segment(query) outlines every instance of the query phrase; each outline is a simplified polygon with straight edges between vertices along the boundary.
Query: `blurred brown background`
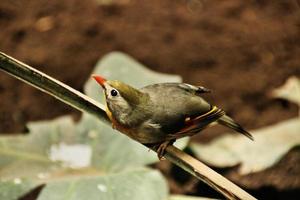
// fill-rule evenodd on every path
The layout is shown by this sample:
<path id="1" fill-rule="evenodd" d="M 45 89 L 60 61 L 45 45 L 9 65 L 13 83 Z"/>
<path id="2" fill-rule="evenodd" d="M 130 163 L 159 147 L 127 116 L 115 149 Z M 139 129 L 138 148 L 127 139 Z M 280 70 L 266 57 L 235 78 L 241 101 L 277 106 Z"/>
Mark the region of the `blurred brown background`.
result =
<path id="1" fill-rule="evenodd" d="M 185 82 L 204 85 L 214 91 L 208 99 L 221 107 L 249 130 L 272 124 L 297 115 L 297 107 L 285 101 L 268 98 L 268 91 L 282 84 L 291 75 L 300 76 L 300 2 L 296 0 L 247 0 L 229 0 L 225 1 L 207 0 L 154 0 L 150 1 L 126 0 L 50 0 L 0 0 L 0 50 L 48 74 L 81 91 L 84 84 L 98 59 L 110 51 L 118 50 L 129 54 L 150 68 L 162 72 L 180 74 Z M 3 73 L 0 73 L 0 133 L 12 133 L 26 131 L 25 123 L 34 120 L 49 119 L 65 114 L 71 114 L 78 118 L 80 113 L 49 96 Z M 270 196 L 260 196 L 274 199 L 299 194 L 300 154 L 295 148 L 275 166 L 263 172 L 241 177 L 231 171 L 224 171 L 225 175 L 258 196 L 264 194 Z M 206 142 L 221 132 L 216 128 L 196 137 L 198 141 Z M 182 193 L 174 185 L 172 191 Z"/>

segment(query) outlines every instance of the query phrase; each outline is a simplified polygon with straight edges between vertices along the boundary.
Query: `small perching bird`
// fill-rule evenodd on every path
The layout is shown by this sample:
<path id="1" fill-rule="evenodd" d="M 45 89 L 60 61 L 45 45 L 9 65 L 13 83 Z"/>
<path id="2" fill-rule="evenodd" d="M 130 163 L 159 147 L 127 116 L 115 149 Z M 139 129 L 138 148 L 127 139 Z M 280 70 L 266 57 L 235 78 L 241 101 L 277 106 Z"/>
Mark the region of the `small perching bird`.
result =
<path id="1" fill-rule="evenodd" d="M 143 144 L 150 146 L 157 146 L 158 157 L 161 159 L 164 154 L 164 150 L 169 144 L 173 144 L 174 140 L 187 136 L 191 136 L 199 132 L 205 128 L 211 123 L 216 122 L 243 134 L 252 140 L 254 137 L 231 118 L 225 114 L 223 110 L 211 105 L 201 97 L 201 94 L 210 92 L 210 90 L 200 86 L 195 86 L 184 83 L 162 83 L 149 85 L 140 89 L 134 88 L 122 82 L 115 80 L 108 80 L 98 75 L 93 75 L 93 77 L 104 89 L 106 100 L 106 112 L 112 123 L 112 126 L 133 139 Z"/>

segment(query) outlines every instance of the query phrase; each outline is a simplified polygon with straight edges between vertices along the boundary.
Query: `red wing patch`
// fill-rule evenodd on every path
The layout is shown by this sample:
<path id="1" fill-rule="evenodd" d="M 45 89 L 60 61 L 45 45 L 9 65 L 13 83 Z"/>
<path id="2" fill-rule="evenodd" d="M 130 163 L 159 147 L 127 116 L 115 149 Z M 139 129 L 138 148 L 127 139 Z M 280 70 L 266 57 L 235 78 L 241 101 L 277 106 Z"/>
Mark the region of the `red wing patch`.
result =
<path id="1" fill-rule="evenodd" d="M 185 125 L 182 129 L 175 133 L 168 136 L 172 139 L 176 139 L 184 137 L 193 135 L 198 132 L 205 128 L 206 126 L 215 121 L 225 114 L 225 112 L 215 106 L 211 109 L 211 110 L 204 114 L 196 117 L 194 118 L 187 117 L 185 120 Z"/>

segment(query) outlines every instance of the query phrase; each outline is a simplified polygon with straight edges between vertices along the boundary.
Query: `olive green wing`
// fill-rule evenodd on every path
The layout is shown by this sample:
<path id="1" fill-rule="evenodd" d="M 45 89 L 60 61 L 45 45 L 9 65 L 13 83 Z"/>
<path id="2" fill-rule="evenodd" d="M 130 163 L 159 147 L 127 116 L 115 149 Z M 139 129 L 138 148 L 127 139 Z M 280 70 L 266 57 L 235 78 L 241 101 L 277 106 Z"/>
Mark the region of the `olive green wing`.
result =
<path id="1" fill-rule="evenodd" d="M 192 93 L 196 95 L 199 95 L 203 93 L 210 93 L 211 91 L 211 90 L 202 86 L 196 86 L 185 83 L 178 83 L 177 86 L 178 87 L 182 89 Z"/>
<path id="2" fill-rule="evenodd" d="M 199 94 L 209 90 L 202 87 L 198 87 L 183 83 L 161 83 L 157 84 L 149 85 L 141 89 L 141 91 L 148 94 L 150 98 L 150 104 L 149 108 L 151 108 L 152 118 L 153 123 L 160 124 L 161 126 L 161 131 L 162 131 L 168 134 L 176 133 L 184 127 L 185 127 L 185 119 L 188 118 L 193 119 L 206 113 L 212 109 L 212 106 L 199 95 Z"/>
<path id="3" fill-rule="evenodd" d="M 197 86 L 185 83 L 157 83 L 159 84 L 155 84 L 149 85 L 143 88 L 141 88 L 141 91 L 150 91 L 157 90 L 161 92 L 163 92 L 163 89 L 168 89 L 179 90 L 191 93 L 197 95 L 205 93 L 210 93 L 211 91 L 211 90 L 202 86 Z"/>
<path id="4" fill-rule="evenodd" d="M 199 132 L 205 128 L 210 124 L 218 120 L 223 116 L 225 115 L 225 112 L 221 109 L 220 109 L 215 106 L 213 106 L 213 108 L 209 111 L 208 112 L 198 116 L 194 118 L 187 118 L 185 121 L 185 126 L 177 132 L 172 134 L 169 134 L 168 136 L 168 140 L 177 139 L 187 136 L 191 136 Z"/>

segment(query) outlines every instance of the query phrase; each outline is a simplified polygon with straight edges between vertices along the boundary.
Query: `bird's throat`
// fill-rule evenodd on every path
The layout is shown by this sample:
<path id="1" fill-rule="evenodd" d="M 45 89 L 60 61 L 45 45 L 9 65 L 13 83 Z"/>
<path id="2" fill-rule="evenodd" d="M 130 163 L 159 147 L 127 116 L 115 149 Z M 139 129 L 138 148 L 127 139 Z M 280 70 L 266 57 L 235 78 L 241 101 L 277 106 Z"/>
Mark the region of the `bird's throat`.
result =
<path id="1" fill-rule="evenodd" d="M 111 122 L 113 122 L 114 121 L 112 113 L 109 109 L 108 105 L 106 103 L 106 106 L 105 111 Z"/>

